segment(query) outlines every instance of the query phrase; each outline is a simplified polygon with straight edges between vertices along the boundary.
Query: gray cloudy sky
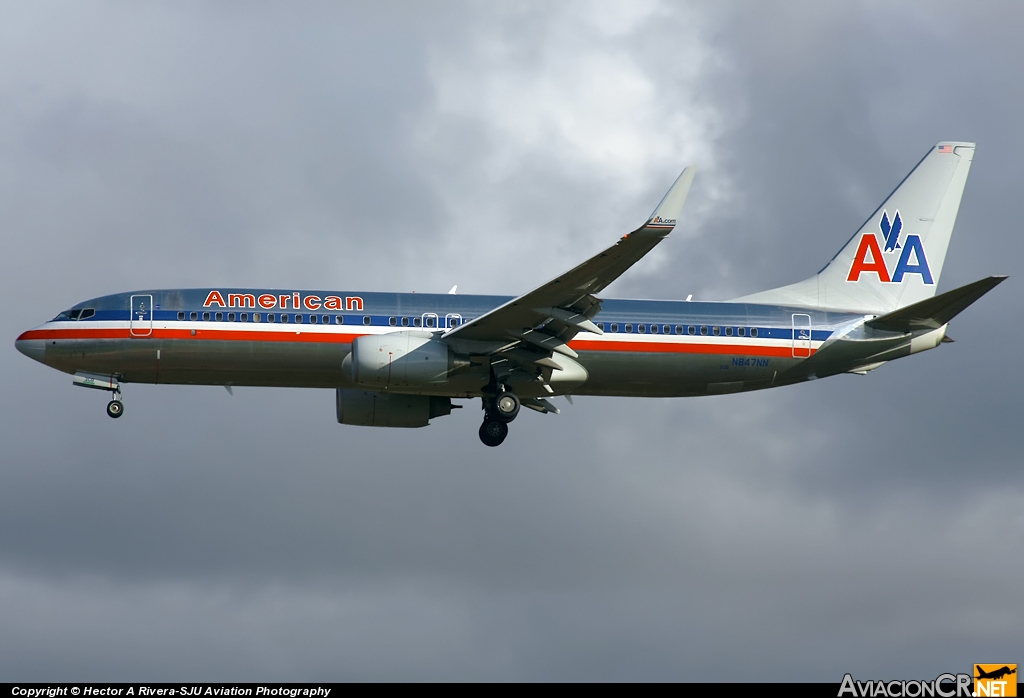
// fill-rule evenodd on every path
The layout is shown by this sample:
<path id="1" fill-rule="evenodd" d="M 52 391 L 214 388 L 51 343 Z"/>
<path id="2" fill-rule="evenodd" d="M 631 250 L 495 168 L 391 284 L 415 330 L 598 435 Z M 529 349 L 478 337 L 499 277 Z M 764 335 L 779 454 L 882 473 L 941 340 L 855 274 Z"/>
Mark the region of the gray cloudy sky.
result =
<path id="1" fill-rule="evenodd" d="M 650 679 L 757 679 L 924 678 L 982 661 L 1024 661 L 1024 474 L 1019 439 L 1022 398 L 1019 222 L 1024 6 L 1014 2 L 680 3 L 620 3 L 3 3 L 0 11 L 0 323 L 9 343 L 0 356 L 0 676 L 7 680 Z M 760 393 L 685 400 L 579 399 L 559 416 L 524 415 L 498 450 L 478 443 L 476 404 L 421 430 L 374 430 L 337 425 L 329 391 L 128 386 L 124 419 L 106 418 L 103 397 L 16 353 L 13 338 L 79 300 L 134 288 L 228 285 L 519 293 L 578 263 L 643 220 L 685 163 L 701 165 L 681 230 L 609 290 L 608 296 L 723 299 L 803 278 L 820 268 L 933 143 L 946 138 L 980 143 L 941 284 L 945 290 L 995 272 L 1015 276 L 951 324 L 954 343 L 873 372 Z"/>

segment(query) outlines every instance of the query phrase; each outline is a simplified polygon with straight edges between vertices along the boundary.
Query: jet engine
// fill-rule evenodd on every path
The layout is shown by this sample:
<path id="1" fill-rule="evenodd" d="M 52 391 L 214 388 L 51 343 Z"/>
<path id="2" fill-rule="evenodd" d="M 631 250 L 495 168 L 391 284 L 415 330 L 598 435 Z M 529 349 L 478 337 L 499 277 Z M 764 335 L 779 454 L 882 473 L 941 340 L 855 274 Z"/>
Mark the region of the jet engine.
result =
<path id="1" fill-rule="evenodd" d="M 452 409 L 451 399 L 445 397 L 395 394 L 355 389 L 337 389 L 336 396 L 337 419 L 339 423 L 358 426 L 401 427 L 411 428 L 427 426 L 431 418 L 448 415 Z"/>
<path id="2" fill-rule="evenodd" d="M 358 385 L 378 389 L 415 388 L 446 383 L 451 372 L 462 362 L 456 361 L 454 353 L 447 344 L 433 338 L 429 332 L 396 332 L 383 335 L 366 335 L 354 339 L 349 360 L 353 382 Z"/>

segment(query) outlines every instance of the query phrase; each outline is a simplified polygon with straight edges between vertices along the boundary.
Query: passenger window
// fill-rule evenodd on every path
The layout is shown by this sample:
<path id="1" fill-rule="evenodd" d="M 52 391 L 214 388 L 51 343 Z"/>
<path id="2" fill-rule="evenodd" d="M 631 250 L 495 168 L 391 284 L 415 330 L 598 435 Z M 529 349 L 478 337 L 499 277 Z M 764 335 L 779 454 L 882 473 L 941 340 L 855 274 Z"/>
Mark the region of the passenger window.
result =
<path id="1" fill-rule="evenodd" d="M 239 317 L 241 322 L 248 322 L 249 318 L 249 314 L 247 313 L 241 313 Z"/>
<path id="2" fill-rule="evenodd" d="M 655 324 L 651 326 L 651 332 L 654 333 L 658 333 L 659 331 L 659 326 Z"/>
<path id="3" fill-rule="evenodd" d="M 87 319 L 95 315 L 95 309 L 89 308 L 82 310 L 79 319 L 82 320 Z"/>
<path id="4" fill-rule="evenodd" d="M 696 330 L 695 326 L 688 326 L 687 331 L 688 335 L 694 335 L 696 334 Z"/>
<path id="5" fill-rule="evenodd" d="M 301 314 L 296 314 L 295 313 L 294 318 L 295 323 L 302 323 L 303 321 L 303 315 Z"/>
<path id="6" fill-rule="evenodd" d="M 737 335 L 743 337 L 741 336 L 745 336 L 745 328 L 741 327 L 737 328 Z"/>
<path id="7" fill-rule="evenodd" d="M 268 313 L 267 318 L 268 323 L 272 323 L 276 322 L 276 314 L 272 313 Z"/>
<path id="8" fill-rule="evenodd" d="M 424 326 L 429 327 L 434 327 L 435 323 L 435 318 L 431 316 L 429 316 L 425 319 L 426 325 Z"/>
<path id="9" fill-rule="evenodd" d="M 674 333 L 678 335 L 682 334 L 683 332 L 683 327 L 680 325 L 676 325 L 674 329 Z"/>
<path id="10" fill-rule="evenodd" d="M 409 318 L 407 317 L 402 317 L 401 320 L 401 325 L 404 327 L 408 327 L 410 323 L 409 322 Z"/>
<path id="11" fill-rule="evenodd" d="M 316 315 L 311 315 L 309 318 L 310 323 L 315 324 L 316 324 L 318 319 Z"/>
<path id="12" fill-rule="evenodd" d="M 700 329 L 700 333 L 702 336 L 706 336 L 708 334 L 708 330 L 707 326 L 701 326 Z"/>
<path id="13" fill-rule="evenodd" d="M 726 326 L 725 331 L 726 336 L 732 336 L 733 334 L 733 328 L 731 327 L 727 327 Z"/>
<path id="14" fill-rule="evenodd" d="M 669 334 L 671 333 L 671 329 L 669 325 L 664 325 L 662 328 L 662 333 L 665 334 Z"/>
<path id="15" fill-rule="evenodd" d="M 228 313 L 228 321 L 230 322 L 234 322 L 236 318 L 236 314 L 232 312 L 233 313 Z"/>
<path id="16" fill-rule="evenodd" d="M 262 318 L 262 314 L 260 313 L 254 313 L 253 316 L 253 321 L 256 322 L 261 322 Z"/>
<path id="17" fill-rule="evenodd" d="M 198 313 L 194 311 L 193 310 L 190 314 L 190 320 L 195 322 L 198 318 Z"/>
<path id="18" fill-rule="evenodd" d="M 330 316 L 324 314 L 321 318 L 321 324 L 330 324 Z"/>
<path id="19" fill-rule="evenodd" d="M 396 317 L 389 317 L 389 326 L 395 327 L 398 323 Z"/>
<path id="20" fill-rule="evenodd" d="M 718 326 L 714 326 L 713 329 L 713 335 L 715 336 L 719 336 L 721 332 L 720 333 L 720 329 Z"/>
<path id="21" fill-rule="evenodd" d="M 417 317 L 413 319 L 413 323 L 415 327 L 420 327 L 422 323 L 422 319 L 419 317 Z"/>
<path id="22" fill-rule="evenodd" d="M 204 312 L 203 315 L 203 321 L 209 321 L 211 316 L 210 312 Z"/>
<path id="23" fill-rule="evenodd" d="M 371 317 L 369 316 L 364 316 L 363 319 L 363 324 L 367 326 L 371 324 Z"/>
<path id="24" fill-rule="evenodd" d="M 750 336 L 753 337 L 757 337 L 758 335 L 758 329 L 756 328 L 751 328 L 750 331 Z"/>
<path id="25" fill-rule="evenodd" d="M 218 321 L 223 321 L 223 313 L 218 311 L 215 315 L 215 320 Z"/>
<path id="26" fill-rule="evenodd" d="M 335 323 L 341 325 L 339 324 L 344 324 L 344 316 L 335 316 Z"/>
<path id="27" fill-rule="evenodd" d="M 611 332 L 616 333 L 620 332 L 619 331 L 619 327 L 618 323 L 611 323 Z"/>
<path id="28" fill-rule="evenodd" d="M 285 323 L 289 322 L 289 315 L 285 313 L 281 313 L 280 316 L 280 322 Z"/>
<path id="29" fill-rule="evenodd" d="M 628 333 L 632 333 L 633 331 L 633 324 L 628 322 L 625 326 L 625 332 Z"/>
<path id="30" fill-rule="evenodd" d="M 646 333 L 647 326 L 646 325 L 641 323 L 642 324 L 638 324 L 637 329 L 638 333 Z"/>
<path id="31" fill-rule="evenodd" d="M 180 322 L 185 320 L 185 312 L 181 311 L 180 310 L 177 314 L 177 318 Z"/>

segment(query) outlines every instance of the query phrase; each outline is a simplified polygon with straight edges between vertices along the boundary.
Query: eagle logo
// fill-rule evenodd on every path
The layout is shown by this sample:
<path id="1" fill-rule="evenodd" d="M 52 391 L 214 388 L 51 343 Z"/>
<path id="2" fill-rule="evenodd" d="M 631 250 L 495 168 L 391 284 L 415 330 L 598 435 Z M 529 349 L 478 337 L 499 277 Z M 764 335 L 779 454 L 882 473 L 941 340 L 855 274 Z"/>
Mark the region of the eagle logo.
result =
<path id="1" fill-rule="evenodd" d="M 898 208 L 891 224 L 888 216 L 887 211 L 883 210 L 883 215 L 880 222 L 880 228 L 885 240 L 884 252 L 894 251 L 901 248 L 898 240 L 903 225 Z"/>

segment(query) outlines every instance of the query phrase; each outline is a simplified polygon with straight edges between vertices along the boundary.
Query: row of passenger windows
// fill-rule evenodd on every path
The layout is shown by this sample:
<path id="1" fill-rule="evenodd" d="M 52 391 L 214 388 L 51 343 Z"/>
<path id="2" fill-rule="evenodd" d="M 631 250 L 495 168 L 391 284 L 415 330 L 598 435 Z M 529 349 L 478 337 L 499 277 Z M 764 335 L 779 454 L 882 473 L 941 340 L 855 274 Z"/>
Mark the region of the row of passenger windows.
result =
<path id="1" fill-rule="evenodd" d="M 330 315 L 246 312 L 189 312 L 179 311 L 176 318 L 180 321 L 189 320 L 197 322 L 200 318 L 204 321 L 253 322 L 267 322 L 325 324 L 346 325 L 345 315 Z M 723 326 L 707 326 L 602 322 L 597 324 L 601 330 L 612 332 L 688 335 L 758 337 L 758 328 Z M 388 317 L 388 325 L 394 327 L 457 327 L 463 323 L 463 319 L 457 315 L 450 315 L 442 319 L 430 314 L 420 317 Z M 371 316 L 362 316 L 362 325 L 372 325 Z M 350 316 L 349 323 L 354 321 Z"/>
<path id="2" fill-rule="evenodd" d="M 194 311 L 189 312 L 179 311 L 176 316 L 179 321 L 190 320 L 216 321 L 239 322 L 267 322 L 325 324 L 346 325 L 345 315 L 292 314 L 286 313 L 211 312 L 205 311 L 201 313 Z M 457 327 L 464 323 L 460 316 L 452 315 L 442 318 L 429 314 L 421 317 L 388 317 L 388 325 L 394 327 Z M 372 325 L 372 316 L 362 316 L 362 325 Z M 355 320 L 350 317 L 347 323 L 351 323 Z"/>
<path id="3" fill-rule="evenodd" d="M 745 336 L 758 337 L 758 328 L 735 327 L 729 326 L 715 326 L 675 325 L 661 324 L 605 323 L 597 323 L 600 329 L 614 333 L 622 332 L 629 333 L 635 332 L 640 333 L 688 335 L 694 335 L 733 336 Z"/>

